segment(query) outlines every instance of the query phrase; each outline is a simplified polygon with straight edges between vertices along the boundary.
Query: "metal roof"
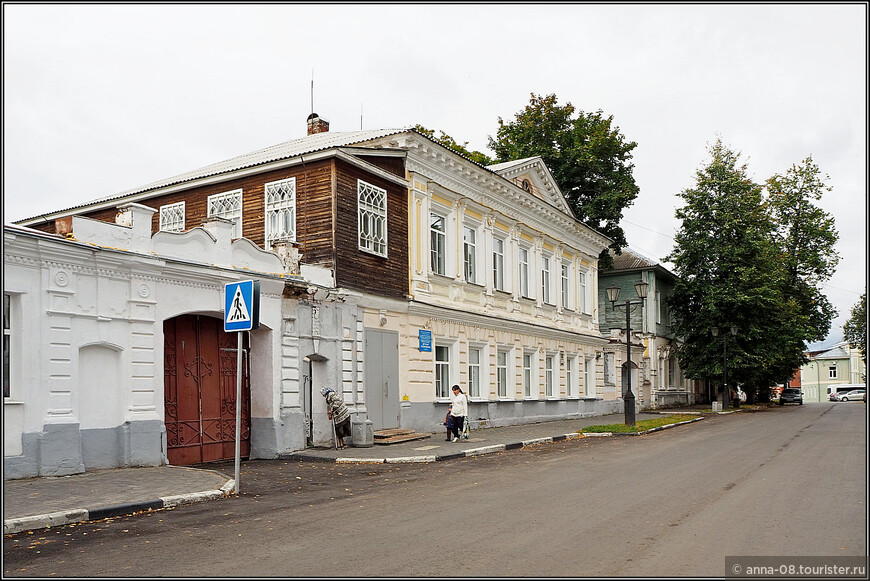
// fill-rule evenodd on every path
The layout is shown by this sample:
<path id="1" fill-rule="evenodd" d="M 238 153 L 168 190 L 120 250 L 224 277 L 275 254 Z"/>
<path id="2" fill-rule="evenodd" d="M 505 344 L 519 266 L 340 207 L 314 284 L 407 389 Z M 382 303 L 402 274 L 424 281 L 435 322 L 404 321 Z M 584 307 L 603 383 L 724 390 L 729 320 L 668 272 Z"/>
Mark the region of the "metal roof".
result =
<path id="1" fill-rule="evenodd" d="M 382 129 L 347 132 L 323 132 L 292 140 L 238 156 L 139 187 L 110 196 L 90 201 L 86 205 L 102 202 L 197 179 L 231 172 L 250 167 L 312 153 L 332 148 L 366 141 L 405 131 L 407 129 Z"/>

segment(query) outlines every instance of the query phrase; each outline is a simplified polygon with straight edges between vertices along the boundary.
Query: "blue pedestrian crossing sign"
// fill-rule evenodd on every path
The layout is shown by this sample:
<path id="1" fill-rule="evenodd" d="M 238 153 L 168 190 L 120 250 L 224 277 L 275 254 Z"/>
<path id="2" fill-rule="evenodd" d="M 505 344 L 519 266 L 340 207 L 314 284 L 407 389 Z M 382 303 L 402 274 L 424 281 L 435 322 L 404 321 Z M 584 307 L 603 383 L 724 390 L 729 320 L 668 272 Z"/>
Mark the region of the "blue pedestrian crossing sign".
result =
<path id="1" fill-rule="evenodd" d="M 249 331 L 258 328 L 259 324 L 259 281 L 248 280 L 225 284 L 224 303 L 224 332 Z"/>

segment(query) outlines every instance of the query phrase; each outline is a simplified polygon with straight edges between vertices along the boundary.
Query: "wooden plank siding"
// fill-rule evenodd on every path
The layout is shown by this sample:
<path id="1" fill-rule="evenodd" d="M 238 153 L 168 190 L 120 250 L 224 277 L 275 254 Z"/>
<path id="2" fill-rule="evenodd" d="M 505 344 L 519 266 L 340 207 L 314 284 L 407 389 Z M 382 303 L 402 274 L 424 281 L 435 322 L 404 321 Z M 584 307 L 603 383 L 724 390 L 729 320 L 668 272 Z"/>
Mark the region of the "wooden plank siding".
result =
<path id="1" fill-rule="evenodd" d="M 242 235 L 261 247 L 265 245 L 265 183 L 296 177 L 296 239 L 302 263 L 335 269 L 336 285 L 396 298 L 405 298 L 409 291 L 407 189 L 333 157 L 323 160 L 145 199 L 137 200 L 142 204 L 157 209 L 152 219 L 152 232 L 159 231 L 159 207 L 185 201 L 185 231 L 199 226 L 207 220 L 207 196 L 242 189 Z M 388 257 L 384 258 L 358 249 L 357 178 L 388 191 Z M 366 156 L 368 161 L 389 172 L 404 177 L 404 158 L 397 157 Z M 96 211 L 75 214 L 93 219 L 114 222 L 118 208 L 113 207 Z M 54 221 L 33 227 L 46 232 L 56 233 Z"/>
<path id="2" fill-rule="evenodd" d="M 338 161 L 336 165 L 337 204 L 336 253 L 337 257 L 336 286 L 358 289 L 380 295 L 405 299 L 409 292 L 408 220 L 407 189 L 394 183 L 369 174 L 354 166 Z M 359 250 L 357 200 L 357 182 L 358 178 L 387 191 L 387 258 Z"/>

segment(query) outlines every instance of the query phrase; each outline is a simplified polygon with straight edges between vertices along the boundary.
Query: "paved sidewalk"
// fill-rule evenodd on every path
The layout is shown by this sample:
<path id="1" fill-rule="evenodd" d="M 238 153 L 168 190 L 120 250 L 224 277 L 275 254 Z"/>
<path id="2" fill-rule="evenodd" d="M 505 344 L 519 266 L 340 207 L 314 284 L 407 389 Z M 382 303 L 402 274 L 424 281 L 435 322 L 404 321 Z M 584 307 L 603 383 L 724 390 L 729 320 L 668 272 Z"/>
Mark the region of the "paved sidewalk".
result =
<path id="1" fill-rule="evenodd" d="M 224 497 L 233 492 L 234 480 L 217 471 L 199 468 L 162 466 L 103 470 L 61 477 L 44 477 L 3 481 L 4 534 L 104 518 Z M 469 439 L 454 443 L 445 441 L 446 430 L 437 432 L 428 438 L 404 443 L 366 447 L 348 447 L 342 450 L 317 448 L 281 455 L 280 459 L 294 459 L 310 461 L 371 463 L 432 462 L 496 452 L 581 436 L 575 431 L 587 426 L 625 423 L 622 413 L 604 416 L 552 421 L 514 426 L 472 429 Z M 693 411 L 687 408 L 653 413 L 637 413 L 637 420 L 659 417 L 661 413 Z"/>

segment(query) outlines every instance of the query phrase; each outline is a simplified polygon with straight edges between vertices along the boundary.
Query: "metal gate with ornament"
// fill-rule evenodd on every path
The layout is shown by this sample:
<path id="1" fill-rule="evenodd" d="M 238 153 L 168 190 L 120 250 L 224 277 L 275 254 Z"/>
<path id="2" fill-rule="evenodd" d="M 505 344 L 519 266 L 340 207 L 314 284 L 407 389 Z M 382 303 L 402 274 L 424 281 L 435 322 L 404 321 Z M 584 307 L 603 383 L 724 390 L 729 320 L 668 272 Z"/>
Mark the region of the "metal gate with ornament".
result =
<path id="1" fill-rule="evenodd" d="M 164 321 L 164 398 L 168 461 L 175 466 L 235 458 L 237 335 L 223 331 L 223 320 L 200 315 L 183 315 Z M 243 361 L 243 383 L 241 408 L 240 455 L 245 458 L 250 452 L 250 377 L 248 361 L 249 345 L 246 340 Z"/>

